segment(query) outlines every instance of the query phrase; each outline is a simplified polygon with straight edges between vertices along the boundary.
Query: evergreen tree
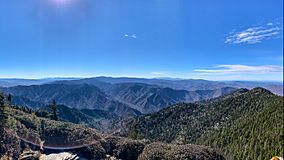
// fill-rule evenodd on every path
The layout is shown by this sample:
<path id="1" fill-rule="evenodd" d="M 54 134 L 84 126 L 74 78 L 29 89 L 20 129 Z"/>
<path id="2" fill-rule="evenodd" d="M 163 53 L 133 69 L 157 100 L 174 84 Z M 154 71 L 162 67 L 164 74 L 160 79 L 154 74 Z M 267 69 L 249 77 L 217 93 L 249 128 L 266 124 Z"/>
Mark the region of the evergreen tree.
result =
<path id="1" fill-rule="evenodd" d="M 42 140 L 43 138 L 44 140 L 45 129 L 46 123 L 45 125 L 45 120 L 41 120 L 40 125 L 41 130 L 40 128 L 41 132 L 40 135 Z"/>
<path id="2" fill-rule="evenodd" d="M 7 100 L 10 105 L 12 102 L 12 95 L 10 94 L 8 94 Z"/>
<path id="3" fill-rule="evenodd" d="M 5 99 L 2 93 L 0 93 L 0 128 L 3 129 L 6 123 L 7 117 L 6 113 L 5 112 Z"/>
<path id="4" fill-rule="evenodd" d="M 53 121 L 54 120 L 58 120 L 57 113 L 57 105 L 55 100 L 53 100 L 51 104 L 52 116 Z"/>

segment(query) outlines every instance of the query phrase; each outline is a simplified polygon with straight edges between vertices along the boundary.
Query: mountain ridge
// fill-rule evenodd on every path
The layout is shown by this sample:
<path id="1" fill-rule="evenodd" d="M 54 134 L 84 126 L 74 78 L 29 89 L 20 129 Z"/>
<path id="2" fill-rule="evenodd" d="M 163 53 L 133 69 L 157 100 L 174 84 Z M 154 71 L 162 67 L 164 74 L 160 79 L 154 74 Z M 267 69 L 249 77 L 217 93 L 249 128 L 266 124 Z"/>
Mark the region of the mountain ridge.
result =
<path id="1" fill-rule="evenodd" d="M 38 102 L 47 105 L 54 100 L 56 100 L 58 104 L 62 104 L 72 108 L 83 109 L 97 109 L 109 111 L 121 115 L 129 114 L 132 115 L 140 115 L 140 112 L 128 106 L 117 101 L 112 99 L 98 88 L 94 86 L 86 84 L 78 85 L 54 84 L 43 84 L 45 85 L 21 86 L 14 87 L 8 88 L 3 89 L 5 93 L 9 93 L 14 95 L 14 96 L 26 98 L 34 102 Z"/>
<path id="2" fill-rule="evenodd" d="M 167 87 L 179 90 L 186 90 L 190 91 L 201 90 L 209 90 L 227 87 L 240 88 L 246 88 L 251 89 L 257 87 L 262 87 L 270 90 L 274 93 L 279 95 L 283 95 L 283 82 L 263 81 L 217 81 L 198 79 L 193 79 L 159 78 L 145 78 L 123 77 L 108 77 L 100 76 L 102 77 L 80 78 L 58 78 L 36 79 L 0 79 L 0 87 L 10 87 L 20 85 L 30 85 L 34 84 L 34 85 L 54 83 L 71 84 L 88 84 L 93 85 L 99 88 L 104 91 L 110 87 L 114 84 L 121 83 L 143 83 L 153 85 L 157 85 L 164 88 Z"/>
<path id="3" fill-rule="evenodd" d="M 155 112 L 170 105 L 181 102 L 192 102 L 214 98 L 231 92 L 236 89 L 228 87 L 214 90 L 200 90 L 194 91 L 180 90 L 176 90 L 168 87 L 164 88 L 156 85 L 152 85 L 141 83 L 124 83 L 114 84 L 104 91 L 94 85 L 86 84 L 71 84 L 51 83 L 51 84 L 24 86 L 19 86 L 1 89 L 6 93 L 11 94 L 15 97 L 13 101 L 14 104 L 30 107 L 38 107 L 48 105 L 51 101 L 56 100 L 58 104 L 62 104 L 71 108 L 84 109 L 96 109 L 114 112 L 119 115 L 139 115 L 142 113 L 150 113 Z"/>
<path id="4" fill-rule="evenodd" d="M 283 107 L 283 97 L 278 96 L 263 88 L 257 88 L 250 90 L 242 90 L 242 94 L 239 90 L 234 93 L 226 95 L 222 98 L 214 99 L 205 103 L 182 103 L 173 105 L 158 112 L 138 117 L 128 124 L 129 129 L 128 136 L 136 138 L 146 138 L 155 141 L 160 141 L 181 144 L 187 143 L 204 144 L 219 149 L 230 159 L 244 159 L 246 158 L 255 159 L 259 158 L 264 159 L 268 159 L 275 155 L 283 156 L 281 152 L 281 143 L 284 141 L 281 139 L 283 128 Z M 245 151 L 243 146 L 247 146 Z"/>

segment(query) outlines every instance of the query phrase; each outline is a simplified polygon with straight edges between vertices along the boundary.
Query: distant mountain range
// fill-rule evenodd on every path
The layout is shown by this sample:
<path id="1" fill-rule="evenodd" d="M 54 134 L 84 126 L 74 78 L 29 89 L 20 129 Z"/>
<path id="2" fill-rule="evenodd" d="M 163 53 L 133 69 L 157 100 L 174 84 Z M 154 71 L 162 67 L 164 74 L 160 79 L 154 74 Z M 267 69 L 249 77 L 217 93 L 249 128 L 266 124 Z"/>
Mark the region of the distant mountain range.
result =
<path id="1" fill-rule="evenodd" d="M 108 88 L 112 85 L 110 84 L 125 83 L 142 83 L 152 85 L 156 85 L 164 88 L 166 87 L 179 90 L 186 90 L 190 91 L 201 90 L 211 90 L 218 89 L 226 87 L 239 88 L 246 88 L 251 89 L 256 87 L 260 87 L 265 88 L 271 91 L 276 94 L 281 95 L 283 95 L 283 84 L 282 82 L 250 81 L 212 81 L 200 79 L 185 79 L 163 78 L 154 78 L 150 79 L 144 78 L 135 78 L 121 77 L 117 78 L 109 77 L 93 77 L 95 78 L 90 78 L 80 79 L 68 81 L 60 81 L 60 83 L 73 83 L 80 84 L 85 83 L 93 85 L 95 85 L 103 90 Z M 58 81 L 54 82 L 58 84 Z"/>
<path id="2" fill-rule="evenodd" d="M 48 105 L 52 100 L 56 100 L 58 104 L 62 104 L 71 108 L 82 109 L 96 109 L 110 112 L 120 116 L 136 116 L 142 113 L 150 113 L 155 112 L 170 105 L 181 102 L 193 102 L 201 100 L 205 100 L 217 97 L 231 92 L 235 90 L 235 88 L 223 88 L 212 90 L 200 90 L 194 91 L 178 90 L 140 83 L 123 83 L 113 84 L 104 90 L 104 91 L 94 85 L 88 84 L 73 84 L 52 83 L 50 84 L 23 86 L 18 86 L 1 89 L 7 94 L 9 93 L 14 96 L 13 103 L 15 104 L 32 108 L 36 107 L 39 108 Z"/>
<path id="3" fill-rule="evenodd" d="M 119 83 L 114 85 L 106 91 L 107 93 L 121 102 L 128 104 L 134 108 L 138 110 L 143 113 L 150 113 L 158 111 L 166 107 L 167 106 L 181 102 L 192 102 L 209 99 L 217 97 L 222 95 L 227 94 L 237 89 L 231 88 L 229 87 L 212 90 L 200 90 L 192 91 L 182 90 L 178 90 L 170 88 L 163 88 L 156 86 L 140 83 Z"/>
<path id="4" fill-rule="evenodd" d="M 33 107 L 35 103 L 37 107 L 40 104 L 44 104 L 40 107 L 43 107 L 49 104 L 54 100 L 56 100 L 58 104 L 62 104 L 71 108 L 82 109 L 97 109 L 106 111 L 117 114 L 123 116 L 132 115 L 136 116 L 141 114 L 140 112 L 132 108 L 125 104 L 113 99 L 107 95 L 98 88 L 94 86 L 86 84 L 78 85 L 53 84 L 45 84 L 43 85 L 21 86 L 6 88 L 2 89 L 5 93 L 9 93 L 17 97 L 13 100 L 13 103 L 22 106 Z"/>
<path id="5" fill-rule="evenodd" d="M 58 78 L 36 79 L 0 79 L 0 87 L 11 87 L 19 85 L 39 85 L 49 83 L 72 84 L 88 84 L 93 85 L 103 90 L 106 90 L 114 84 L 121 83 L 140 83 L 152 85 L 156 85 L 163 88 L 167 87 L 178 90 L 185 90 L 189 91 L 202 90 L 213 90 L 222 88 L 226 87 L 239 88 L 246 88 L 251 89 L 256 87 L 260 87 L 268 89 L 274 93 L 279 95 L 283 95 L 283 82 L 272 82 L 250 81 L 211 81 L 199 79 L 185 79 L 163 78 L 155 78 L 151 79 L 141 78 L 132 78 L 122 77 L 118 78 L 108 77 L 95 77 L 93 78 Z"/>
<path id="6" fill-rule="evenodd" d="M 243 89 L 238 90 L 232 93 L 206 102 L 198 103 L 180 103 L 164 109 L 158 112 L 138 117 L 129 123 L 125 123 L 130 128 L 127 134 L 133 138 L 145 138 L 154 141 L 162 141 L 170 143 L 185 144 L 189 143 L 209 145 L 222 151 L 227 159 L 268 159 L 273 156 L 283 154 L 283 148 L 281 147 L 283 142 L 283 97 L 275 95 L 266 89 L 260 88 L 256 88 L 251 90 Z"/>
<path id="7" fill-rule="evenodd" d="M 0 79 L 0 85 L 5 93 L 11 93 L 13 96 L 13 103 L 15 104 L 32 108 L 40 108 L 49 104 L 52 100 L 56 100 L 58 104 L 59 104 L 80 110 L 83 109 L 94 109 L 104 111 L 115 114 L 119 116 L 134 116 L 143 114 L 156 112 L 170 105 L 182 102 L 193 102 L 207 100 L 230 93 L 240 87 L 251 89 L 256 86 L 260 86 L 269 89 L 276 94 L 283 95 L 283 84 L 276 82 L 254 82 L 238 81 L 222 82 L 202 80 L 195 80 L 191 79 L 187 80 L 179 79 L 155 79 L 133 78 L 96 77 L 94 78 L 77 79 L 75 78 L 61 78 L 32 80 L 26 79 Z"/>
<path id="8" fill-rule="evenodd" d="M 32 85 L 38 85 L 42 84 L 49 83 L 56 81 L 71 80 L 78 80 L 78 78 L 52 78 L 36 79 L 29 79 L 13 78 L 0 78 L 0 87 L 11 87 L 21 85 L 27 86 Z"/>
<path id="9" fill-rule="evenodd" d="M 22 132 L 23 127 L 16 127 L 25 125 L 30 129 L 36 130 L 36 137 L 40 137 L 38 127 L 40 123 L 39 119 L 46 119 L 52 128 L 48 128 L 44 135 L 48 142 L 57 144 L 56 137 L 68 133 L 68 137 L 74 138 L 72 132 L 60 132 L 66 123 L 61 122 L 54 126 L 58 122 L 48 120 L 51 116 L 51 109 L 49 105 L 55 99 L 57 103 L 57 112 L 59 121 L 70 122 L 87 126 L 106 132 L 111 131 L 112 135 L 126 136 L 132 139 L 147 139 L 147 143 L 157 141 L 170 144 L 155 143 L 147 146 L 143 153 L 136 154 L 147 159 L 150 154 L 156 157 L 175 157 L 177 152 L 187 157 L 192 156 L 190 146 L 184 145 L 190 143 L 209 146 L 218 150 L 227 159 L 268 159 L 276 155 L 282 155 L 283 129 L 283 97 L 274 94 L 266 89 L 258 87 L 248 90 L 254 86 L 262 86 L 272 89 L 274 93 L 282 91 L 283 87 L 281 83 L 273 82 L 220 82 L 200 80 L 158 79 L 122 78 L 96 77 L 98 78 L 62 80 L 49 81 L 34 85 L 18 85 L 11 87 L 3 86 L 0 90 L 7 94 L 13 94 L 12 103 L 23 107 L 12 106 L 9 113 L 15 120 L 10 119 L 11 127 Z M 201 155 L 207 155 L 208 148 L 199 149 Z M 55 138 L 49 135 L 54 131 L 58 133 Z M 35 114 L 31 113 L 25 106 L 35 110 Z M 72 131 L 76 125 L 71 124 Z M 112 148 L 109 144 L 103 147 Z M 14 117 L 14 113 L 20 114 Z M 46 116 L 41 116 L 44 112 Z"/>

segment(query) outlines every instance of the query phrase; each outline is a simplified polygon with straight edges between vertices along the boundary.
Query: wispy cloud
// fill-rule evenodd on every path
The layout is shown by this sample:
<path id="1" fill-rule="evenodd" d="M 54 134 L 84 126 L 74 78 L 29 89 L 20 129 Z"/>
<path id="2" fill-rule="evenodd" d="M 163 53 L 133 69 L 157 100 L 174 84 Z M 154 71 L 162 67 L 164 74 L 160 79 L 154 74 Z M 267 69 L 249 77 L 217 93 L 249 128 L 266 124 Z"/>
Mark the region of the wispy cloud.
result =
<path id="1" fill-rule="evenodd" d="M 216 69 L 201 69 L 193 70 L 203 75 L 235 75 L 256 74 L 282 74 L 283 72 L 283 68 L 282 66 L 272 65 L 253 66 L 252 66 L 246 65 L 220 65 L 213 67 Z"/>
<path id="2" fill-rule="evenodd" d="M 126 37 L 136 39 L 137 38 L 136 34 L 128 35 L 130 34 L 125 34 L 124 37 Z"/>
<path id="3" fill-rule="evenodd" d="M 281 37 L 283 29 L 283 24 L 282 22 L 283 18 L 279 18 L 272 22 L 267 22 L 269 23 L 262 24 L 247 28 L 241 31 L 232 31 L 226 38 L 225 43 L 232 44 L 242 44 L 240 43 L 252 44 L 259 43 L 265 40 L 277 38 Z"/>
<path id="4" fill-rule="evenodd" d="M 167 73 L 163 72 L 151 72 L 152 75 L 161 75 L 159 76 L 164 75 Z"/>

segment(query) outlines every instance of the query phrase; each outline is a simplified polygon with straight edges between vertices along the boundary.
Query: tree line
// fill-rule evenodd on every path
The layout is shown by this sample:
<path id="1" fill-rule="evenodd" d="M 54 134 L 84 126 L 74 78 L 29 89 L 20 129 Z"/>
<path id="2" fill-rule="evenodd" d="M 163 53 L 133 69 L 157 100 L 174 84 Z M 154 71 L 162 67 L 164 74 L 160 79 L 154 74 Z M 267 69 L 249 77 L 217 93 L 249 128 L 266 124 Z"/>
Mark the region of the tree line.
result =
<path id="1" fill-rule="evenodd" d="M 7 107 L 15 108 L 16 109 L 23 111 L 30 114 L 34 113 L 37 116 L 42 117 L 49 118 L 53 120 L 58 120 L 57 109 L 57 104 L 55 100 L 52 101 L 49 106 L 51 110 L 51 112 L 49 113 L 42 111 L 39 110 L 37 111 L 34 110 L 26 107 L 14 105 L 12 105 L 12 96 L 13 95 L 9 94 L 6 96 L 2 93 L 0 91 L 0 133 L 2 129 L 3 130 L 6 124 L 8 118 L 7 111 Z M 50 116 L 47 115 L 49 114 Z"/>

